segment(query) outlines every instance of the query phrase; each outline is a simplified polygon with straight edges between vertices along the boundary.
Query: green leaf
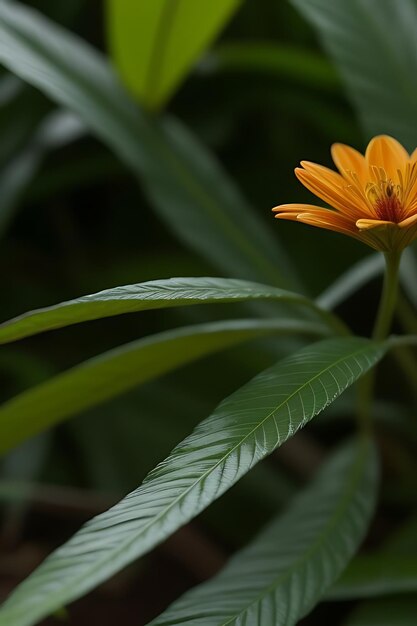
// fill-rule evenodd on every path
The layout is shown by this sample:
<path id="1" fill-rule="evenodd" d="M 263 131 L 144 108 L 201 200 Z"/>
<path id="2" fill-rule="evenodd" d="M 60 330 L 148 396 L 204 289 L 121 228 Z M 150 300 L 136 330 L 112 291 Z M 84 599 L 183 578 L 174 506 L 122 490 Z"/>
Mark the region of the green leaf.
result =
<path id="1" fill-rule="evenodd" d="M 310 486 L 301 493 L 286 513 L 273 521 L 265 531 L 253 541 L 251 545 L 236 555 L 218 576 L 188 593 L 152 622 L 150 626 L 170 626 L 189 623 L 195 626 L 216 626 L 248 624 L 252 626 L 293 626 L 317 604 L 324 592 L 340 574 L 364 537 L 375 505 L 377 486 L 378 467 L 376 451 L 372 441 L 364 440 L 345 447 L 328 461 Z"/>
<path id="2" fill-rule="evenodd" d="M 389 538 L 377 553 L 355 558 L 349 566 L 341 578 L 329 592 L 329 597 L 341 600 L 363 598 L 388 594 L 405 593 L 417 590 L 417 559 L 414 555 L 417 551 L 417 517 L 412 517 Z"/>
<path id="3" fill-rule="evenodd" d="M 118 504 L 88 523 L 66 544 L 45 561 L 6 601 L 0 611 L 0 624 L 6 626 L 29 626 L 61 606 L 79 597 L 155 546 L 199 513 L 237 481 L 259 461 L 278 447 L 335 399 L 351 384 L 372 367 L 383 355 L 385 346 L 365 339 L 350 337 L 319 342 L 301 350 L 260 374 L 222 402 L 210 417 L 202 422 L 171 454 L 150 473 L 143 484 Z"/>
<path id="4" fill-rule="evenodd" d="M 415 123 L 415 112 L 417 108 L 417 83 L 410 78 L 417 74 L 417 47 L 415 34 L 417 29 L 417 4 L 412 0 L 393 2 L 386 0 L 349 0 L 292 0 L 292 2 L 316 29 L 340 73 L 361 120 L 362 124 L 368 135 L 387 133 L 395 137 L 411 150 L 417 145 L 417 127 Z"/>
<path id="5" fill-rule="evenodd" d="M 87 361 L 20 394 L 0 406 L 0 453 L 29 437 L 75 414 L 112 398 L 136 386 L 201 357 L 251 339 L 273 333 L 326 334 L 326 329 L 316 324 L 279 319 L 266 321 L 248 320 L 227 321 L 193 326 L 160 333 L 119 347 Z"/>
<path id="6" fill-rule="evenodd" d="M 0 2 L 0 63 L 60 104 L 79 115 L 88 128 L 110 147 L 133 172 L 143 181 L 144 189 L 162 219 L 182 241 L 229 275 L 289 286 L 293 276 L 290 262 L 271 234 L 274 225 L 267 228 L 253 211 L 215 160 L 180 123 L 170 119 L 157 120 L 139 109 L 126 93 L 103 56 L 86 43 L 27 7 L 11 0 Z M 269 208 L 265 208 L 265 218 L 269 213 Z"/>
<path id="7" fill-rule="evenodd" d="M 352 615 L 345 624 L 345 626 L 415 626 L 416 622 L 417 608 L 417 598 L 413 597 L 400 597 L 402 598 L 383 599 L 367 603 L 359 607 Z"/>
<path id="8" fill-rule="evenodd" d="M 312 301 L 298 294 L 272 287 L 235 279 L 211 278 L 175 278 L 164 280 L 159 280 L 113 288 L 24 314 L 0 325 L 0 343 L 5 343 L 26 337 L 41 332 L 95 319 L 139 311 L 162 308 L 203 304 L 250 301 L 260 299 L 281 301 L 299 304 L 315 309 L 318 313 L 322 314 Z"/>
<path id="9" fill-rule="evenodd" d="M 380 553 L 357 557 L 350 565 L 342 577 L 330 591 L 328 597 L 335 600 L 366 598 L 384 595 L 417 591 L 417 556 L 396 556 L 383 551 Z"/>
<path id="10" fill-rule="evenodd" d="M 110 47 L 114 61 L 126 84 L 142 103 L 153 109 L 158 108 L 166 102 L 184 78 L 205 47 L 207 47 L 240 5 L 241 0 L 200 0 L 196 4 L 195 0 L 154 0 L 147 2 L 132 0 L 107 0 L 107 21 Z"/>
<path id="11" fill-rule="evenodd" d="M 340 90 L 340 83 L 337 73 L 327 59 L 321 54 L 317 54 L 310 50 L 304 50 L 298 47 L 292 47 L 267 41 L 241 41 L 218 45 L 209 55 L 208 69 L 212 71 L 228 73 L 244 72 L 245 74 L 250 71 L 260 74 L 266 74 L 278 80 L 287 79 L 319 89 L 323 89 L 333 92 Z"/>

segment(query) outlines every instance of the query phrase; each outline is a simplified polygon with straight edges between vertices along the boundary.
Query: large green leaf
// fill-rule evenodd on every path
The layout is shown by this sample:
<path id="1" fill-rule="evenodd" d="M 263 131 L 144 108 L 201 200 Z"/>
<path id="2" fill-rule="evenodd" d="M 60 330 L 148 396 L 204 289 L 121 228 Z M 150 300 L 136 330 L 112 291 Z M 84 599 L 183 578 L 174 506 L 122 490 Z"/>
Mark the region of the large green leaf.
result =
<path id="1" fill-rule="evenodd" d="M 85 321 L 137 311 L 188 305 L 247 301 L 260 299 L 282 301 L 306 306 L 313 309 L 326 319 L 331 319 L 310 300 L 298 294 L 272 287 L 236 279 L 204 278 L 174 278 L 118 287 L 27 313 L 0 325 L 0 343 L 5 343 L 48 330 L 55 329 Z"/>
<path id="2" fill-rule="evenodd" d="M 315 27 L 339 70 L 364 127 L 369 135 L 388 133 L 399 139 L 409 150 L 417 146 L 417 128 L 415 121 L 417 106 L 417 85 L 413 78 L 417 72 L 417 46 L 415 33 L 417 29 L 417 3 L 413 0 L 402 0 L 396 3 L 389 0 L 292 0 L 292 2 Z"/>
<path id="3" fill-rule="evenodd" d="M 344 626 L 415 626 L 416 622 L 417 608 L 417 597 L 400 597 L 402 598 L 384 599 L 367 603 L 357 609 L 345 623 Z"/>
<path id="4" fill-rule="evenodd" d="M 241 0 L 173 0 L 154 0 L 148 2 L 133 0 L 107 0 L 108 14 L 108 29 L 111 52 L 117 67 L 131 91 L 136 94 L 141 102 L 151 108 L 157 108 L 167 101 L 203 50 L 219 32 L 240 4 Z"/>
<path id="5" fill-rule="evenodd" d="M 79 597 L 146 552 L 200 512 L 223 493 L 259 461 L 283 443 L 337 397 L 381 358 L 385 350 L 385 346 L 365 339 L 351 337 L 322 341 L 303 349 L 260 374 L 222 402 L 210 417 L 202 422 L 171 454 L 150 473 L 142 485 L 114 507 L 91 521 L 65 545 L 58 550 L 13 593 L 0 610 L 0 624 L 6 626 L 29 626 L 64 604 Z"/>
<path id="6" fill-rule="evenodd" d="M 0 63 L 65 107 L 78 114 L 88 128 L 107 144 L 143 182 L 145 189 L 162 219 L 187 244 L 209 259 L 212 264 L 231 275 L 278 284 L 290 284 L 291 272 L 288 260 L 271 234 L 273 225 L 268 229 L 251 209 L 217 162 L 180 123 L 172 120 L 157 120 L 139 109 L 126 93 L 104 58 L 86 43 L 29 8 L 11 0 L 0 0 Z M 267 218 L 269 209 L 265 208 L 264 214 Z"/>
<path id="7" fill-rule="evenodd" d="M 0 452 L 7 450 L 21 441 L 73 415 L 116 396 L 139 384 L 152 379 L 193 360 L 247 340 L 273 333 L 294 333 L 325 334 L 327 329 L 315 324 L 280 319 L 267 321 L 247 320 L 219 322 L 188 327 L 160 333 L 119 347 L 87 361 L 35 387 L 31 388 L 0 406 Z"/>
<path id="8" fill-rule="evenodd" d="M 188 593 L 152 622 L 152 626 L 171 626 L 190 623 L 194 626 L 216 626 L 248 624 L 252 626 L 293 626 L 317 604 L 324 592 L 339 575 L 358 547 L 366 531 L 375 505 L 378 473 L 375 446 L 366 440 L 345 447 L 327 462 L 313 482 L 295 501 L 286 513 L 274 521 L 249 547 L 238 553 L 218 576 Z"/>

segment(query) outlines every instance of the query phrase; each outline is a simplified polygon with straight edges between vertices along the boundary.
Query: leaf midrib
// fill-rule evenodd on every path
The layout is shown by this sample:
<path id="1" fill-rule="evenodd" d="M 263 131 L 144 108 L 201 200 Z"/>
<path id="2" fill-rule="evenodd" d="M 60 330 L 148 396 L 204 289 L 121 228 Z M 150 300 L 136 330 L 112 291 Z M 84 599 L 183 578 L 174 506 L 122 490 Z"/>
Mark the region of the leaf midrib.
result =
<path id="1" fill-rule="evenodd" d="M 199 305 L 212 300 L 216 303 L 224 303 L 243 302 L 255 300 L 265 300 L 280 301 L 302 305 L 314 311 L 329 325 L 330 317 L 311 300 L 302 295 L 285 290 L 275 293 L 273 285 L 268 292 L 268 285 L 264 292 L 252 290 L 248 287 L 243 287 L 239 294 L 222 296 L 222 291 L 227 291 L 228 287 L 212 287 L 190 287 L 190 297 L 177 297 L 159 298 L 150 296 L 142 298 L 135 295 L 121 298 L 96 298 L 103 292 L 79 297 L 79 298 L 40 308 L 28 313 L 24 313 L 4 322 L 0 323 L 0 344 L 4 344 L 37 334 L 96 319 L 101 319 L 127 313 L 133 313 L 148 310 L 181 306 Z M 132 309 L 120 312 L 114 312 L 95 318 L 83 317 L 67 324 L 59 321 L 50 326 L 35 328 L 35 333 L 24 327 L 29 323 L 40 323 L 36 321 L 50 314 L 65 312 L 69 314 L 75 309 L 91 306 L 107 304 L 111 307 L 125 302 L 132 303 Z M 215 296 L 198 297 L 199 292 L 205 294 L 208 289 L 216 292 Z M 143 307 L 135 308 L 135 302 L 144 303 Z M 171 290 L 175 294 L 175 287 Z M 192 297 L 195 293 L 197 297 Z"/>
<path id="2" fill-rule="evenodd" d="M 361 450 L 361 454 L 357 456 L 356 461 L 352 469 L 352 476 L 344 496 L 340 501 L 338 506 L 326 525 L 308 550 L 296 560 L 292 566 L 282 574 L 277 577 L 268 587 L 260 592 L 257 597 L 250 602 L 246 607 L 226 621 L 218 626 L 227 626 L 235 621 L 242 615 L 247 612 L 249 608 L 257 603 L 270 593 L 273 592 L 278 585 L 287 579 L 301 566 L 307 561 L 310 556 L 319 549 L 324 542 L 326 537 L 333 529 L 337 523 L 340 515 L 345 509 L 347 505 L 350 501 L 363 460 L 364 450 Z M 297 617 L 301 618 L 303 615 L 301 614 Z"/>
<path id="3" fill-rule="evenodd" d="M 127 551 L 128 547 L 136 542 L 139 536 L 144 534 L 152 525 L 156 524 L 197 485 L 202 481 L 227 459 L 237 449 L 260 428 L 261 428 L 269 418 L 312 382 L 317 379 L 323 374 L 340 363 L 364 352 L 365 347 L 361 347 L 360 349 L 342 357 L 332 363 L 299 387 L 278 406 L 272 411 L 214 465 L 195 481 L 183 492 L 165 509 L 142 528 L 139 534 L 120 545 L 118 549 L 99 561 L 94 563 L 82 576 L 82 580 L 78 582 L 78 589 L 80 584 L 87 576 L 103 567 L 103 565 L 115 559 L 115 556 Z M 58 592 L 54 594 L 54 599 L 62 598 L 65 603 L 66 595 Z M 135 556 L 135 560 L 154 547 L 150 546 L 147 551 Z M 56 602 L 50 603 L 49 608 L 59 606 Z M 296 430 L 306 423 L 304 418 Z M 83 588 L 87 591 L 95 586 L 95 582 L 91 587 Z M 39 616 L 47 615 L 43 611 Z M 77 596 L 73 596 L 71 600 L 75 600 Z M 321 411 L 328 405 L 326 404 Z"/>

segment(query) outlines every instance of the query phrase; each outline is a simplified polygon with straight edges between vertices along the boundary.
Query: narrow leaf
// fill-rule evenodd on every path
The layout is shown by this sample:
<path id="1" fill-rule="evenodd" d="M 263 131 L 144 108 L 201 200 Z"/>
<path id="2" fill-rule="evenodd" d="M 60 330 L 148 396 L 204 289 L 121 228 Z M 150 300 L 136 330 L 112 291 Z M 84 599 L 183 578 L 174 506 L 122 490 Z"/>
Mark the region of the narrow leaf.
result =
<path id="1" fill-rule="evenodd" d="M 353 560 L 341 578 L 329 592 L 329 597 L 340 600 L 373 597 L 384 595 L 417 591 L 417 557 L 413 555 L 417 554 L 417 517 L 412 517 L 390 537 L 376 553 L 358 557 Z"/>
<path id="2" fill-rule="evenodd" d="M 136 386 L 201 357 L 254 338 L 273 333 L 295 333 L 320 334 L 327 332 L 320 326 L 292 320 L 265 321 L 243 320 L 210 323 L 164 332 L 119 347 L 87 361 L 20 394 L 0 406 L 0 454 L 23 440 L 71 416 L 112 398 Z"/>
<path id="3" fill-rule="evenodd" d="M 216 626 L 248 624 L 252 626 L 293 626 L 317 604 L 324 592 L 339 575 L 360 544 L 367 529 L 376 499 L 378 467 L 375 447 L 372 442 L 363 440 L 345 447 L 328 461 L 310 486 L 300 494 L 287 512 L 273 522 L 249 547 L 238 553 L 218 576 L 188 593 L 153 622 L 149 626 L 171 626 L 189 623 L 195 626 Z"/>
<path id="4" fill-rule="evenodd" d="M 260 374 L 222 402 L 210 417 L 201 423 L 192 434 L 176 447 L 171 454 L 150 473 L 143 484 L 117 505 L 88 523 L 66 544 L 45 561 L 7 600 L 0 611 L 0 624 L 6 626 L 29 626 L 61 606 L 79 597 L 149 550 L 199 513 L 237 481 L 259 461 L 283 443 L 342 393 L 345 389 L 373 366 L 382 357 L 385 350 L 384 345 L 354 337 L 322 341 L 303 349 Z"/>
<path id="5" fill-rule="evenodd" d="M 298 294 L 263 285 L 235 279 L 211 278 L 175 278 L 164 280 L 159 280 L 113 288 L 24 314 L 0 325 L 0 343 L 5 343 L 45 331 L 100 318 L 138 311 L 161 308 L 202 304 L 248 301 L 257 299 L 276 300 L 304 305 L 308 307 L 315 307 L 313 302 Z"/>
<path id="6" fill-rule="evenodd" d="M 197 3 L 193 0 L 152 0 L 152 2 L 139 2 L 135 0 L 107 0 L 107 20 L 110 46 L 113 58 L 126 84 L 142 103 L 152 108 L 157 108 L 164 104 L 178 86 L 206 46 L 211 42 L 240 5 L 241 0 L 201 0 Z"/>
<path id="7" fill-rule="evenodd" d="M 214 265 L 230 275 L 285 285 L 290 283 L 293 275 L 289 261 L 266 227 L 249 206 L 216 161 L 180 123 L 172 120 L 159 120 L 144 114 L 128 96 L 102 55 L 76 36 L 43 17 L 35 11 L 12 0 L 0 0 L 0 62 L 17 75 L 69 110 L 78 114 L 89 129 L 108 145 L 143 182 L 145 190 L 162 219 L 186 244 L 208 259 Z"/>
<path id="8" fill-rule="evenodd" d="M 292 0 L 292 2 L 316 29 L 339 70 L 368 135 L 387 133 L 394 136 L 411 150 L 417 145 L 417 128 L 415 122 L 415 112 L 417 108 L 417 84 L 409 78 L 417 74 L 417 47 L 415 34 L 417 29 L 417 3 L 412 0 L 393 2 L 386 0 L 349 0 Z"/>

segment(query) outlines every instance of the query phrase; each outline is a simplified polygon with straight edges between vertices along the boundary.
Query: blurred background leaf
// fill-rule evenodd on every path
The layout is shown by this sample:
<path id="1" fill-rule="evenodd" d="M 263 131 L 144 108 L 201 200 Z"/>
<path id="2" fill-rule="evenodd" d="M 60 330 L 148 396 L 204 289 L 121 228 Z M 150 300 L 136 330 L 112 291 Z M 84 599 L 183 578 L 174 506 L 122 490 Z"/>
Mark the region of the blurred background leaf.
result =
<path id="1" fill-rule="evenodd" d="M 203 325 L 195 325 L 156 334 L 117 348 L 85 361 L 79 365 L 37 386 L 31 388 L 0 406 L 0 429 L 2 433 L 0 451 L 4 452 L 24 440 L 71 416 L 123 393 L 140 384 L 196 359 L 247 340 L 270 334 L 296 334 L 319 335 L 327 333 L 327 329 L 317 324 L 281 319 L 275 320 L 234 320 Z"/>
<path id="2" fill-rule="evenodd" d="M 281 45 L 268 41 L 237 42 L 219 45 L 209 54 L 202 65 L 201 71 L 206 72 L 238 73 L 258 75 L 266 75 L 277 80 L 287 79 L 292 82 L 298 82 L 304 86 L 324 89 L 332 93 L 340 90 L 340 83 L 337 72 L 332 66 L 322 55 L 300 48 Z"/>
<path id="3" fill-rule="evenodd" d="M 0 174 L 0 236 L 4 233 L 13 217 L 13 213 L 17 208 L 22 195 L 40 169 L 40 165 L 47 152 L 67 145 L 84 135 L 85 131 L 78 118 L 67 112 L 61 111 L 53 111 L 44 118 L 28 142 L 24 146 L 19 153 L 13 156 L 3 168 Z"/>
<path id="4" fill-rule="evenodd" d="M 417 146 L 417 131 L 415 123 L 415 113 L 417 109 L 417 88 L 413 77 L 417 70 L 415 35 L 417 28 L 417 6 L 414 0 L 404 0 L 398 4 L 387 0 L 354 0 L 347 2 L 340 0 L 290 0 L 313 25 L 340 73 L 358 113 L 368 137 L 383 133 L 391 134 L 411 151 Z"/>
<path id="5" fill-rule="evenodd" d="M 77 113 L 90 129 L 111 146 L 125 163 L 144 179 L 144 185 L 155 207 L 162 212 L 161 216 L 182 239 L 208 257 L 214 264 L 237 276 L 257 277 L 274 284 L 288 284 L 291 264 L 264 227 L 216 162 L 180 123 L 170 119 L 159 123 L 135 107 L 100 54 L 85 43 L 18 3 L 9 2 L 0 5 L 0 59 L 10 69 L 60 103 Z"/>
<path id="6" fill-rule="evenodd" d="M 140 102 L 151 109 L 160 108 L 172 94 L 204 49 L 210 43 L 241 4 L 241 0 L 202 0 L 197 3 L 192 0 L 154 0 L 150 2 L 138 2 L 134 0 L 107 0 L 107 27 L 112 57 L 127 86 L 138 98 Z"/>

